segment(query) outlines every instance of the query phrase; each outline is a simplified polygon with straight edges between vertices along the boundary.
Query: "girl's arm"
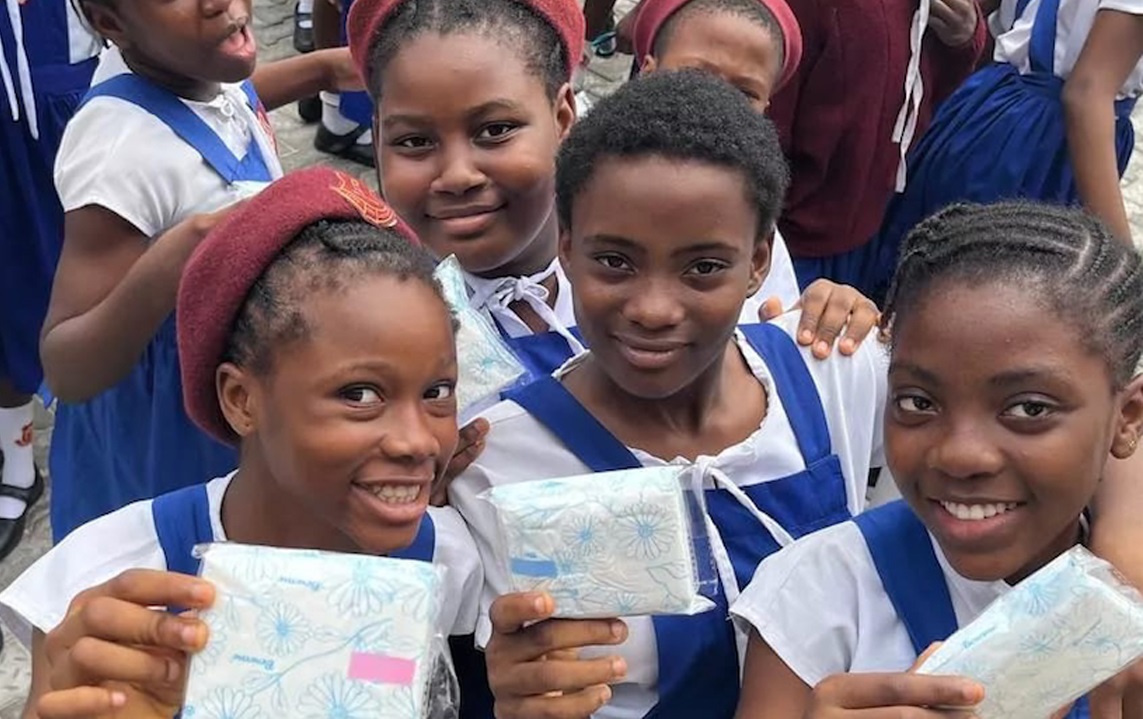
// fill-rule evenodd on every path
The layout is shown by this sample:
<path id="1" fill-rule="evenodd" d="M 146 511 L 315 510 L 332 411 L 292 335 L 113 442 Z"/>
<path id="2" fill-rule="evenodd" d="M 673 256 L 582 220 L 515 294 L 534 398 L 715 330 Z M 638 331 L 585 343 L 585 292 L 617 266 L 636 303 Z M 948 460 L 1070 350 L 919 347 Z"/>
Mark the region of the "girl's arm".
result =
<path id="1" fill-rule="evenodd" d="M 41 357 L 48 386 L 60 399 L 70 402 L 84 401 L 119 382 L 128 373 L 168 315 L 173 311 L 181 270 L 193 250 L 212 227 L 232 209 L 191 217 L 166 232 L 152 243 L 125 219 L 102 207 L 90 205 L 65 214 L 65 239 L 41 340 Z"/>
<path id="2" fill-rule="evenodd" d="M 810 703 L 813 691 L 786 664 L 760 635 L 752 628 L 750 636 L 743 673 L 743 684 L 736 719 L 789 719 L 803 717 Z"/>
<path id="3" fill-rule="evenodd" d="M 321 50 L 259 66 L 251 79 L 259 98 L 268 111 L 317 94 L 322 91 L 337 92 L 347 92 L 365 89 L 347 48 Z"/>
<path id="4" fill-rule="evenodd" d="M 1121 192 L 1115 146 L 1116 119 L 1113 105 L 1118 91 L 1143 55 L 1143 16 L 1111 10 L 1100 10 L 1075 67 L 1065 84 L 1063 95 L 1069 150 L 1080 198 L 1086 208 L 1105 222 L 1118 237 L 1130 243 L 1131 231 Z"/>

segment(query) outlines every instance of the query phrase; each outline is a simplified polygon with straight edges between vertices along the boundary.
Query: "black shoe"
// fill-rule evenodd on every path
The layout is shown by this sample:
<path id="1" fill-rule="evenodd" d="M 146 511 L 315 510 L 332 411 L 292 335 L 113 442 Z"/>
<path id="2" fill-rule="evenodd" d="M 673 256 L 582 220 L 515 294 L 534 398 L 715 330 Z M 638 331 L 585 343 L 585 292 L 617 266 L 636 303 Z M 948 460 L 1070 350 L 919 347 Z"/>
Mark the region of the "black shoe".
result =
<path id="1" fill-rule="evenodd" d="M 303 54 L 311 52 L 315 49 L 313 28 L 312 25 L 312 14 L 308 13 L 300 13 L 295 9 L 294 21 L 293 44 L 295 48 L 298 52 Z M 308 27 L 303 27 L 302 22 L 307 22 Z"/>
<path id="2" fill-rule="evenodd" d="M 368 167 L 375 167 L 375 159 L 372 144 L 363 145 L 356 142 L 365 133 L 370 132 L 370 128 L 366 126 L 358 126 L 358 128 L 343 135 L 335 134 L 323 125 L 319 125 L 315 135 L 314 144 L 315 148 L 324 153 L 344 158 Z"/>
<path id="3" fill-rule="evenodd" d="M 321 120 L 322 110 L 322 101 L 318 95 L 313 97 L 303 98 L 297 102 L 297 111 L 304 123 L 311 124 Z"/>
<path id="4" fill-rule="evenodd" d="M 24 514 L 15 519 L 0 519 L 0 561 L 8 556 L 19 544 L 23 537 L 28 512 L 42 496 L 44 489 L 44 482 L 37 467 L 35 473 L 35 479 L 32 487 L 25 489 L 0 484 L 0 496 L 7 496 L 22 500 L 26 503 Z"/>

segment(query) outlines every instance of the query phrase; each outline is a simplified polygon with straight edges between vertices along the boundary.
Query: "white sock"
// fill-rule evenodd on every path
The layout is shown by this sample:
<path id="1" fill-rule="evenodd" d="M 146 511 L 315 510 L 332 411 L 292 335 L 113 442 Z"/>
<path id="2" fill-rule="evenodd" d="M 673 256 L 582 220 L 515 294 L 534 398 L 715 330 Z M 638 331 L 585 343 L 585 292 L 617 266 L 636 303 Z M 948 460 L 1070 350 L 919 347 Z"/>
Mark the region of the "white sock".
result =
<path id="1" fill-rule="evenodd" d="M 25 490 L 34 484 L 35 474 L 32 437 L 33 415 L 33 404 L 30 402 L 23 406 L 16 408 L 0 408 L 0 450 L 4 458 L 3 469 L 0 473 L 0 483 Z M 26 507 L 23 501 L 9 497 L 0 497 L 0 519 L 15 519 L 22 515 Z"/>
<path id="2" fill-rule="evenodd" d="M 358 123 L 342 115 L 339 108 L 340 99 L 337 94 L 322 91 L 320 95 L 322 102 L 322 112 L 321 123 L 328 130 L 337 135 L 344 135 L 354 131 L 359 127 Z M 372 132 L 365 132 L 357 139 L 356 144 L 361 145 L 372 145 Z"/>
<path id="3" fill-rule="evenodd" d="M 303 14 L 312 14 L 314 6 L 314 0 L 299 0 L 298 5 L 298 13 Z"/>

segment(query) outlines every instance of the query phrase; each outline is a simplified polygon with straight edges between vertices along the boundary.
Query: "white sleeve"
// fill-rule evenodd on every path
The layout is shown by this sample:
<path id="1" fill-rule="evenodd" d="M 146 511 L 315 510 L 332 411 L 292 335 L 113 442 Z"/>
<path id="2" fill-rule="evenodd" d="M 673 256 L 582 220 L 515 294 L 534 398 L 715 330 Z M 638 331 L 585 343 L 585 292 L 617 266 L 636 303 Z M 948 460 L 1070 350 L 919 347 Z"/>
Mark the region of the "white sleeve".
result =
<path id="1" fill-rule="evenodd" d="M 165 570 L 166 563 L 157 539 L 149 501 L 135 503 L 81 526 L 24 572 L 0 594 L 0 618 L 20 641 L 30 647 L 33 628 L 46 633 L 56 627 L 65 617 L 72 599 L 83 591 L 111 579 L 123 571 L 134 568 Z"/>
<path id="2" fill-rule="evenodd" d="M 480 595 L 483 585 L 483 572 L 477 548 L 464 521 L 452 507 L 432 508 L 428 510 L 433 520 L 436 537 L 436 552 L 433 558 L 446 569 L 445 581 L 446 591 L 442 613 L 445 622 L 442 626 L 451 636 L 462 636 L 474 633 L 480 605 Z"/>
<path id="3" fill-rule="evenodd" d="M 809 535 L 765 559 L 758 568 L 752 580 L 731 608 L 732 618 L 753 628 L 794 673 L 812 688 L 828 675 L 849 671 L 858 643 L 861 562 L 854 561 L 846 546 L 863 543 L 855 524 L 847 522 Z"/>
<path id="4" fill-rule="evenodd" d="M 1113 10 L 1136 15 L 1143 15 L 1143 0 L 1100 0 L 1099 5 L 1099 10 Z"/>
<path id="5" fill-rule="evenodd" d="M 65 130 L 55 164 L 55 183 L 64 212 L 69 212 L 90 205 L 103 207 L 128 221 L 148 238 L 153 238 L 175 223 L 185 211 L 180 202 L 186 175 L 194 173 L 201 160 L 164 125 L 144 110 L 118 98 L 100 97 L 91 99 L 76 115 Z"/>
<path id="6" fill-rule="evenodd" d="M 494 506 L 479 496 L 492 486 L 479 458 L 468 469 L 453 481 L 449 488 L 450 503 L 458 510 L 467 524 L 478 551 L 483 571 L 483 582 L 480 590 L 479 609 L 475 625 L 475 637 L 477 646 L 483 649 L 491 636 L 490 607 L 495 598 L 510 591 L 506 562 L 503 558 L 498 520 Z"/>

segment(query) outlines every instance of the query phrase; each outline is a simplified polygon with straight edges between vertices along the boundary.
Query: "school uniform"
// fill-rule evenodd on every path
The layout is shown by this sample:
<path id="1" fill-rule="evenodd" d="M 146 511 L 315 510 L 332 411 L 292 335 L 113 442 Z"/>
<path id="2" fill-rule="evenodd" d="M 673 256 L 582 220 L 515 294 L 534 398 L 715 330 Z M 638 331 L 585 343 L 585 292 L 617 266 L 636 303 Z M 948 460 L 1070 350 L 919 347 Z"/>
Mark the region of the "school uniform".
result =
<path id="1" fill-rule="evenodd" d="M 198 574 L 199 562 L 191 553 L 196 544 L 228 541 L 221 519 L 222 502 L 234 473 L 203 484 L 193 485 L 155 499 L 137 502 L 82 526 L 37 561 L 0 594 L 0 619 L 29 647 L 33 629 L 48 633 L 64 619 L 70 602 L 79 593 L 134 568 Z M 471 635 L 475 624 L 482 571 L 474 543 L 458 513 L 448 508 L 430 508 L 422 521 L 413 545 L 390 556 L 438 563 L 446 568 L 440 624 L 442 635 Z"/>
<path id="2" fill-rule="evenodd" d="M 799 541 L 764 560 L 731 610 L 736 620 L 754 629 L 795 674 L 811 688 L 831 674 L 854 672 L 906 672 L 933 642 L 942 641 L 979 616 L 990 604 L 1011 589 L 1005 581 L 973 581 L 958 574 L 948 562 L 936 540 L 903 501 L 893 502 Z M 1073 719 L 1088 716 L 1086 702 L 1080 701 L 1069 716 Z"/>
<path id="3" fill-rule="evenodd" d="M 704 487 L 708 509 L 719 534 L 712 545 L 721 580 L 715 610 L 692 617 L 629 617 L 630 638 L 622 647 L 587 651 L 588 656 L 616 651 L 628 661 L 627 680 L 613 688 L 615 697 L 597 716 L 602 719 L 653 717 L 659 719 L 732 716 L 738 699 L 740 638 L 727 620 L 727 605 L 750 579 L 759 561 L 790 539 L 841 521 L 863 509 L 868 471 L 881 463 L 881 418 L 884 408 L 887 355 L 877 343 L 865 343 L 854 356 L 816 361 L 792 339 L 799 317 L 793 312 L 770 324 L 741 326 L 734 341 L 768 396 L 767 416 L 757 431 L 743 442 L 692 463 L 677 457 L 666 461 L 620 443 L 557 380 L 583 360 L 577 357 L 556 373 L 515 392 L 485 414 L 492 427 L 480 457 L 450 486 L 450 499 L 470 525 L 485 567 L 486 579 L 477 631 L 477 643 L 486 643 L 492 630 L 486 614 L 493 598 L 511 590 L 506 552 L 500 543 L 494 509 L 478 496 L 492 486 L 611 470 L 670 464 L 696 467 Z"/>
<path id="4" fill-rule="evenodd" d="M 945 206 L 960 201 L 990 203 L 1005 199 L 1022 198 L 1060 204 L 1073 204 L 1080 201 L 1068 149 L 1064 109 L 1061 98 L 1064 83 L 1079 56 L 1099 10 L 1114 10 L 1143 16 L 1143 0 L 1004 0 L 989 22 L 996 39 L 995 62 L 975 73 L 941 108 L 928 131 L 908 157 L 908 184 L 889 206 L 878 240 L 882 249 L 883 282 L 887 284 L 903 238 L 922 219 Z M 1120 177 L 1126 169 L 1135 141 L 1130 115 L 1143 86 L 1143 62 L 1139 63 L 1123 86 L 1115 103 L 1115 145 Z"/>
<path id="5" fill-rule="evenodd" d="M 0 223 L 0 376 L 13 382 L 17 390 L 30 394 L 40 388 L 42 373 L 39 357 L 39 335 L 47 310 L 53 278 L 63 240 L 63 216 L 52 179 L 52 168 L 64 128 L 89 86 L 100 44 L 82 23 L 69 0 L 38 0 L 26 3 L 15 0 L 4 0 L 0 18 Z"/>
<path id="6" fill-rule="evenodd" d="M 190 215 L 217 210 L 255 193 L 282 174 L 270 125 L 250 82 L 223 86 L 219 96 L 207 102 L 186 101 L 130 72 L 117 49 L 105 51 L 92 88 L 65 133 L 56 166 L 56 183 L 65 212 L 96 204 L 125 219 L 151 240 Z M 128 376 L 90 401 L 75 404 L 61 403 L 57 411 L 50 460 L 53 480 L 52 527 L 57 541 L 85 522 L 135 501 L 199 482 L 203 476 L 217 476 L 237 467 L 236 451 L 207 437 L 188 420 L 184 411 L 177 352 L 174 314 L 162 325 Z"/>
<path id="7" fill-rule="evenodd" d="M 556 258 L 546 269 L 532 276 L 488 279 L 465 273 L 471 304 L 493 325 L 527 371 L 529 381 L 548 376 L 570 359 L 586 351 L 582 336 L 576 327 L 573 300 L 573 288 L 559 262 Z M 759 291 L 745 301 L 739 320 L 742 324 L 758 324 L 761 305 L 771 297 L 779 297 L 784 310 L 791 307 L 801 298 L 789 254 L 781 237 L 776 230 L 770 271 Z M 524 301 L 549 326 L 549 331 L 536 333 L 523 322 L 509 305 Z M 549 277 L 556 277 L 556 292 L 553 305 L 548 306 L 549 292 L 541 283 Z M 488 402 L 483 408 L 489 407 L 496 402 Z"/>

